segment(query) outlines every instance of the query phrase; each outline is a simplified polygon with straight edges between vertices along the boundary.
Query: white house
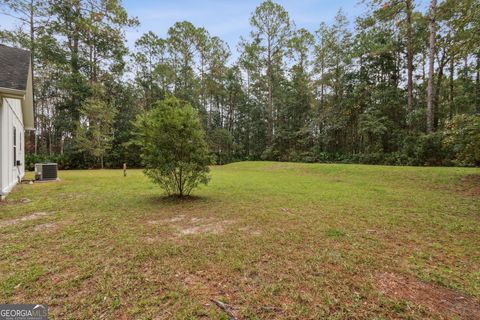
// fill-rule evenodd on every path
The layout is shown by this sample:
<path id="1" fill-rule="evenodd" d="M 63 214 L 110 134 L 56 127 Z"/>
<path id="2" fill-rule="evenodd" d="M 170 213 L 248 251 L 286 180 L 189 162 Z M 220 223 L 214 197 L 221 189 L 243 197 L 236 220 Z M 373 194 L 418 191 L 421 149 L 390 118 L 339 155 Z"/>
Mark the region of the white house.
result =
<path id="1" fill-rule="evenodd" d="M 24 164 L 25 154 L 25 130 L 34 130 L 33 91 L 32 82 L 31 59 L 30 52 L 25 50 L 10 47 L 0 44 L 0 199 L 3 199 L 24 176 L 25 168 Z"/>

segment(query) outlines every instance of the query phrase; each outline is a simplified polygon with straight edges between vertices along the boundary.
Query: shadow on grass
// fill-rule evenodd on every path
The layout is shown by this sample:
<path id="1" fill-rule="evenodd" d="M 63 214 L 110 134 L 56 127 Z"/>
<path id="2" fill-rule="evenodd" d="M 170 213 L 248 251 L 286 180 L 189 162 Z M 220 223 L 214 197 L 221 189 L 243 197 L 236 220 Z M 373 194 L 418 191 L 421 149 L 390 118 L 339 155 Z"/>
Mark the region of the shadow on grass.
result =
<path id="1" fill-rule="evenodd" d="M 149 201 L 154 204 L 166 204 L 173 205 L 177 204 L 194 203 L 203 203 L 208 201 L 209 199 L 208 197 L 204 197 L 191 195 L 186 196 L 172 195 L 161 195 L 159 196 L 154 196 L 150 197 Z"/>

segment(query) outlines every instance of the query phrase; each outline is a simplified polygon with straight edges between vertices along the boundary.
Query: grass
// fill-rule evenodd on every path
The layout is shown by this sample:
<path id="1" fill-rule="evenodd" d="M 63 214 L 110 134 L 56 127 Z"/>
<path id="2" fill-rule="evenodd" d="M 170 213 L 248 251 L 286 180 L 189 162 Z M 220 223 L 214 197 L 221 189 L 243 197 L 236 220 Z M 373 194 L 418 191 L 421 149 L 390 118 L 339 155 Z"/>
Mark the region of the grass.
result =
<path id="1" fill-rule="evenodd" d="M 243 162 L 212 168 L 211 184 L 195 192 L 196 198 L 178 201 L 162 197 L 161 190 L 146 179 L 140 170 L 130 170 L 126 179 L 119 170 L 79 171 L 60 171 L 61 182 L 19 185 L 0 207 L 0 303 L 47 303 L 53 319 L 227 319 L 227 315 L 210 300 L 214 299 L 229 304 L 240 319 L 340 319 L 441 318 L 445 316 L 414 302 L 395 298 L 382 293 L 375 282 L 379 273 L 388 272 L 403 275 L 451 289 L 478 302 L 480 298 L 480 203 L 478 179 L 468 178 L 480 174 L 480 169 L 391 167 L 355 165 Z M 35 219 L 21 219 L 35 214 Z"/>

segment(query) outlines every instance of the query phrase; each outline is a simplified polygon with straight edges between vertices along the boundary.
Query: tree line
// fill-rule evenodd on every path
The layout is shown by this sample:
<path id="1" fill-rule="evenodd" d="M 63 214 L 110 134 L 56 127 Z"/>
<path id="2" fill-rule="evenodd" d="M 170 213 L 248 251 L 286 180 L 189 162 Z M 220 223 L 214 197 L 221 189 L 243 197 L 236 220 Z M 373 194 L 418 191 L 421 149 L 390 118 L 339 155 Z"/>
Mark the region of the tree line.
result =
<path id="1" fill-rule="evenodd" d="M 364 13 L 355 19 L 354 28 L 340 9 L 331 25 L 321 22 L 314 32 L 298 27 L 281 5 L 269 0 L 263 2 L 250 14 L 250 36 L 240 39 L 236 48 L 231 48 L 222 39 L 187 21 L 175 22 L 163 39 L 152 31 L 142 35 L 130 50 L 126 45 L 125 31 L 139 25 L 138 19 L 129 16 L 119 0 L 2 0 L 1 13 L 17 18 L 19 28 L 0 30 L 0 41 L 31 49 L 35 82 L 36 133 L 31 142 L 31 162 L 52 157 L 64 167 L 116 167 L 125 162 L 133 166 L 141 166 L 137 146 L 131 143 L 135 119 L 149 112 L 155 103 L 173 96 L 188 103 L 197 110 L 210 149 L 219 164 L 242 160 L 262 160 L 320 162 L 350 162 L 403 165 L 480 165 L 480 2 L 476 0 L 431 0 L 428 8 L 422 8 L 415 0 L 375 0 L 364 3 Z M 233 58 L 232 50 L 237 50 L 238 58 Z"/>

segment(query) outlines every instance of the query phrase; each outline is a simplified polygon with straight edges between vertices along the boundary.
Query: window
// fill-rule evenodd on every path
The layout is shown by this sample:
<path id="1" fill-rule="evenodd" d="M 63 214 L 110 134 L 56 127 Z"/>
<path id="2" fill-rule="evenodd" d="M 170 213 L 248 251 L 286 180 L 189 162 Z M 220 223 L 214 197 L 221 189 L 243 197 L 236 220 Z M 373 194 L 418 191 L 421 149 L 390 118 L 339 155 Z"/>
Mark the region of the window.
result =
<path id="1" fill-rule="evenodd" d="M 17 160 L 17 140 L 16 131 L 16 127 L 13 127 L 13 154 L 14 166 L 16 166 Z"/>

